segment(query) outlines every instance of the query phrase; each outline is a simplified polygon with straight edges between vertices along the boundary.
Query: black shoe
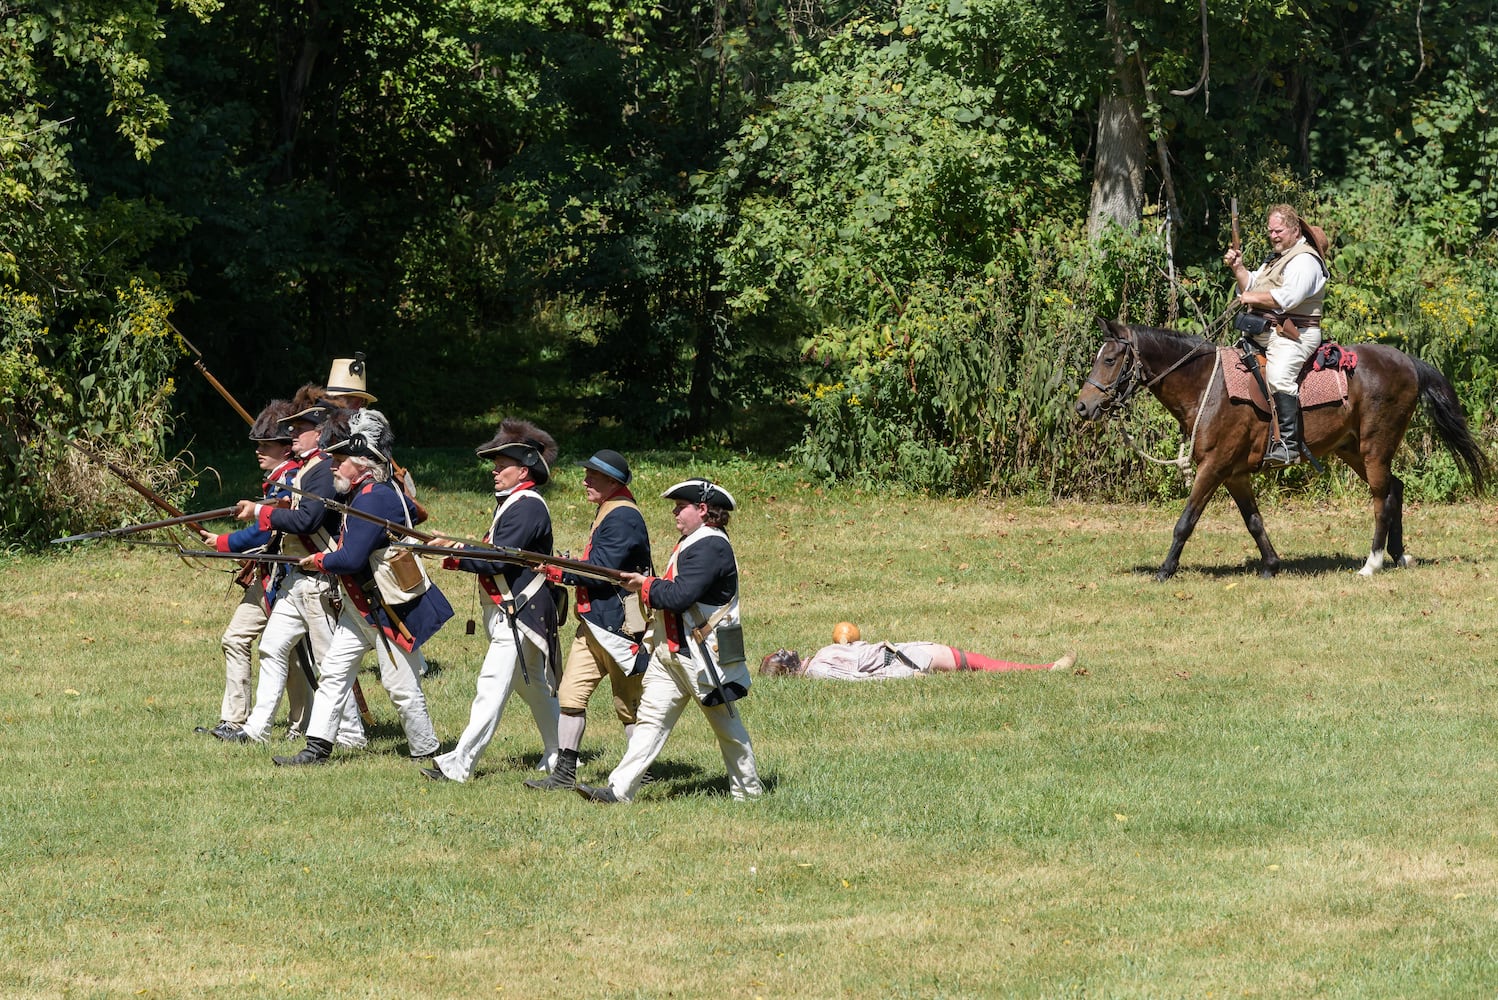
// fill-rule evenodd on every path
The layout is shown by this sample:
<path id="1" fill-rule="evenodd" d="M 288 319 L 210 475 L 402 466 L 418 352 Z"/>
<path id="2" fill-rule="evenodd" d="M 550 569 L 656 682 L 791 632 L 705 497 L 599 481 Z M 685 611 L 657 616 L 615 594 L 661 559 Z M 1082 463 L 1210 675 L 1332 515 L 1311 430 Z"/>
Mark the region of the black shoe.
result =
<path id="1" fill-rule="evenodd" d="M 332 744 L 328 741 L 309 737 L 306 746 L 298 753 L 292 756 L 273 756 L 273 762 L 279 766 L 298 766 L 326 764 L 330 759 Z"/>
<path id="2" fill-rule="evenodd" d="M 576 769 L 578 761 L 578 750 L 561 749 L 558 755 L 558 759 L 551 773 L 544 778 L 527 780 L 523 783 L 526 788 L 545 791 L 576 789 Z"/>
<path id="3" fill-rule="evenodd" d="M 621 801 L 613 791 L 608 786 L 598 787 L 579 784 L 575 786 L 575 791 L 586 800 L 596 803 L 605 804 L 616 804 Z"/>
<path id="4" fill-rule="evenodd" d="M 440 768 L 435 767 L 425 768 L 421 769 L 420 773 L 429 780 L 434 781 L 441 782 L 450 780 Z"/>
<path id="5" fill-rule="evenodd" d="M 208 735 L 212 735 L 216 729 L 217 729 L 227 724 L 221 721 L 212 727 L 198 726 L 194 728 L 193 732 L 197 734 Z"/>
<path id="6" fill-rule="evenodd" d="M 247 733 L 239 726 L 229 723 L 224 723 L 210 731 L 210 735 L 224 742 L 239 744 L 248 744 L 251 740 Z"/>

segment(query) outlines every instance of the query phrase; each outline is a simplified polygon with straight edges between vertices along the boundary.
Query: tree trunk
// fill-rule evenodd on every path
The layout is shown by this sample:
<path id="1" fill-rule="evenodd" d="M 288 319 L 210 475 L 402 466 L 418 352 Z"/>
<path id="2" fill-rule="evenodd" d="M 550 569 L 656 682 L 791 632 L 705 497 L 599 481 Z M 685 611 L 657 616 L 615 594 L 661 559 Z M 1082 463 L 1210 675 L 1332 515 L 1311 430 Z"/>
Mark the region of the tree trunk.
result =
<path id="1" fill-rule="evenodd" d="M 1089 237 L 1095 240 L 1111 222 L 1128 231 L 1136 229 L 1143 213 L 1146 160 L 1146 138 L 1138 106 L 1140 91 L 1138 76 L 1124 52 L 1115 2 L 1109 0 L 1107 7 L 1107 26 L 1114 43 L 1116 90 L 1104 95 L 1100 102 L 1097 145 L 1089 222 Z"/>

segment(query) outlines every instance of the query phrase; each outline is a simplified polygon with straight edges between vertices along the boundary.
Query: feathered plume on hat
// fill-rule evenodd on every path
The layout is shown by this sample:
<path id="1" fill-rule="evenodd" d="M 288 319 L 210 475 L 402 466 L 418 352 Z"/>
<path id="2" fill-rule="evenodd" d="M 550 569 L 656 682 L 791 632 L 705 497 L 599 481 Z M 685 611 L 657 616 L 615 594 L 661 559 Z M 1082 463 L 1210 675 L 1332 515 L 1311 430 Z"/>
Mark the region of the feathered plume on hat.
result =
<path id="1" fill-rule="evenodd" d="M 366 409 L 347 411 L 346 434 L 342 439 L 328 442 L 322 446 L 329 454 L 348 455 L 372 459 L 383 464 L 389 464 L 395 438 L 387 419 L 379 410 Z M 344 423 L 341 416 L 330 420 L 324 430 L 325 437 L 328 429 Z"/>
<path id="2" fill-rule="evenodd" d="M 249 433 L 249 440 L 259 442 L 276 441 L 290 443 L 295 438 L 285 420 L 294 411 L 290 400 L 276 399 L 267 404 L 257 417 Z"/>
<path id="3" fill-rule="evenodd" d="M 477 448 L 476 453 L 483 458 L 492 458 L 501 454 L 527 467 L 537 485 L 543 484 L 549 480 L 551 463 L 555 461 L 557 454 L 557 444 L 551 436 L 529 421 L 516 418 L 504 418 L 494 438 Z"/>

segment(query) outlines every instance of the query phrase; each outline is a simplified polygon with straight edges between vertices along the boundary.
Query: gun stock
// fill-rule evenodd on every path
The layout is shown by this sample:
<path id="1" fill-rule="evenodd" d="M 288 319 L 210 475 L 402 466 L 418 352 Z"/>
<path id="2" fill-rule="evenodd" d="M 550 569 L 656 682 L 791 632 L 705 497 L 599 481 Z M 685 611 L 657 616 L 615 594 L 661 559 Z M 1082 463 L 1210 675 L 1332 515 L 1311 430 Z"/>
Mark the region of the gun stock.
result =
<path id="1" fill-rule="evenodd" d="M 205 379 L 248 425 L 253 427 L 255 419 L 219 381 L 209 371 L 204 364 L 202 352 L 198 349 L 168 320 L 166 324 L 174 334 L 194 355 L 193 365 Z"/>
<path id="2" fill-rule="evenodd" d="M 1230 206 L 1231 220 L 1231 241 L 1230 248 L 1236 251 L 1241 251 L 1241 244 L 1237 197 L 1232 197 Z"/>

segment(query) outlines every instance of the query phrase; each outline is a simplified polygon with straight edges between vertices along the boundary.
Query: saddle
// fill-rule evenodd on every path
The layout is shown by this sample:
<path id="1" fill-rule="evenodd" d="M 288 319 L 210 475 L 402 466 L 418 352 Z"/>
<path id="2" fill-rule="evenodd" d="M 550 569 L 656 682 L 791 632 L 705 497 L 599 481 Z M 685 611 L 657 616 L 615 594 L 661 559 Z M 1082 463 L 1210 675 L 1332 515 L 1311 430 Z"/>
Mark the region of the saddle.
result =
<path id="1" fill-rule="evenodd" d="M 1331 405 L 1345 405 L 1347 398 L 1347 375 L 1356 369 L 1357 354 L 1335 343 L 1323 342 L 1307 361 L 1298 378 L 1301 410 Z M 1221 368 L 1230 400 L 1250 404 L 1267 417 L 1272 414 L 1272 407 L 1253 371 L 1249 369 L 1237 347 L 1221 347 L 1219 351 Z M 1265 355 L 1261 352 L 1255 352 L 1260 374 L 1264 371 Z"/>

